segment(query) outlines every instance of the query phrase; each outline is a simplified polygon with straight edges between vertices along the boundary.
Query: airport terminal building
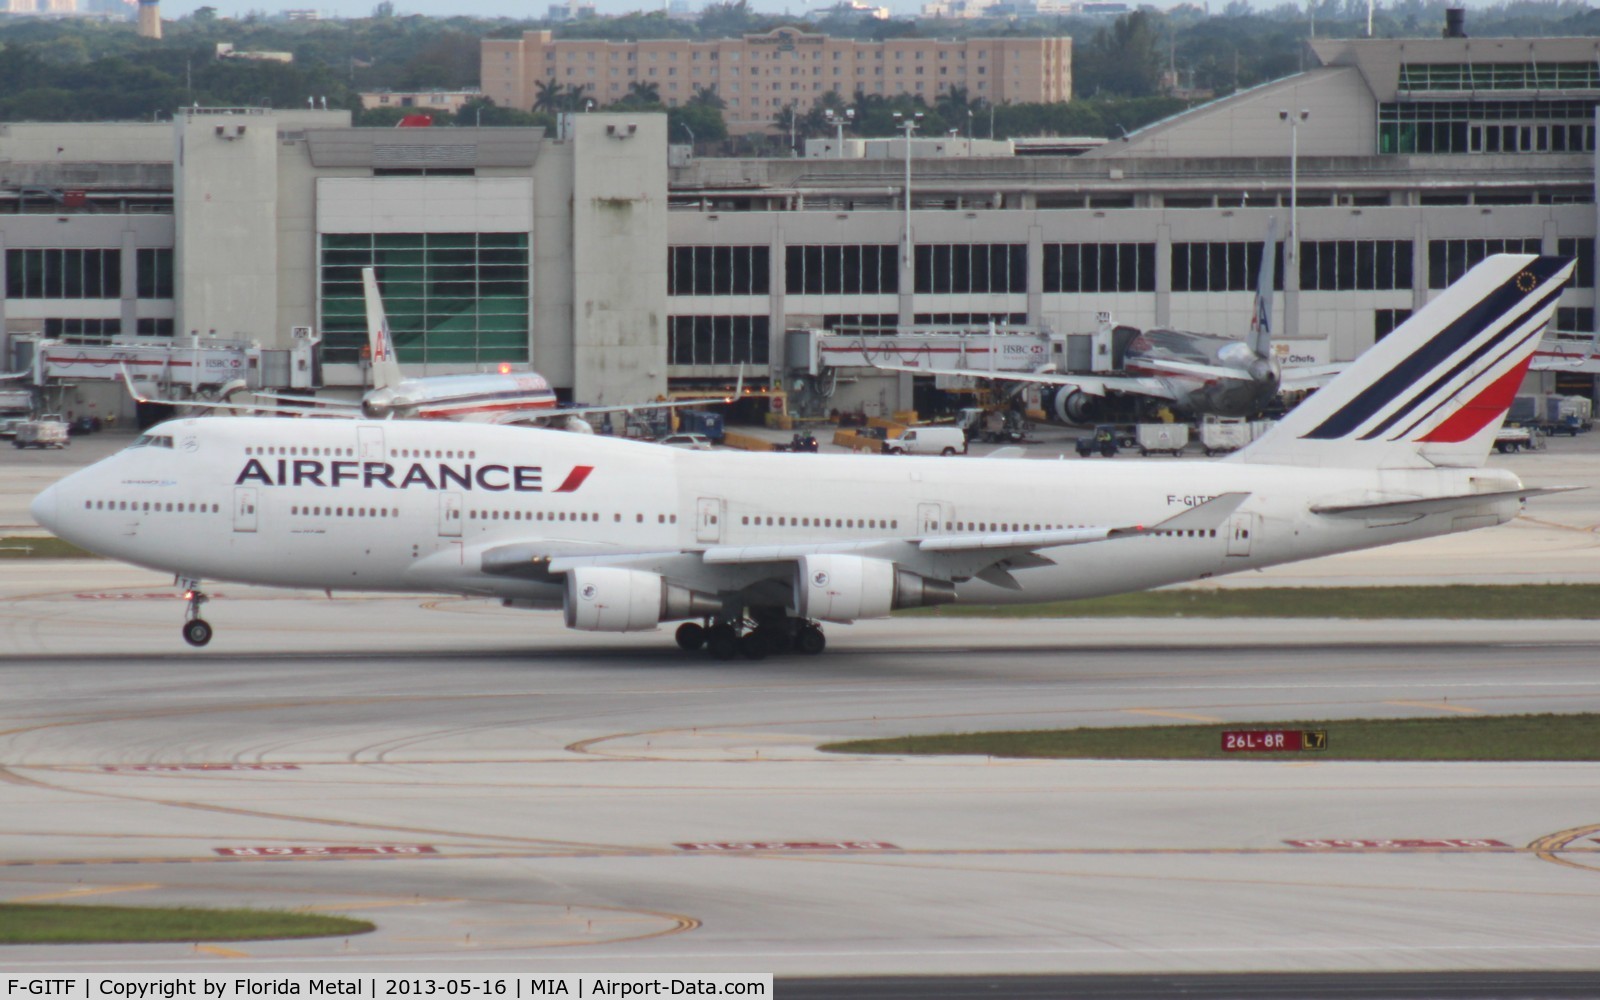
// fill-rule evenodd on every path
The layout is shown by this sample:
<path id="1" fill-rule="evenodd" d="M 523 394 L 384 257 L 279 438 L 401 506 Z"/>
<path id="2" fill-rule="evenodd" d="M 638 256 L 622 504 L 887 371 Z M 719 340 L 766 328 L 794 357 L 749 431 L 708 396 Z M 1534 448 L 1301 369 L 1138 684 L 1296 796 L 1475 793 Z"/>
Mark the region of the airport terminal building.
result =
<path id="1" fill-rule="evenodd" d="M 664 115 L 571 115 L 554 136 L 537 129 L 351 129 L 346 112 L 187 108 L 158 124 L 13 124 L 0 126 L 0 239 L 6 259 L 0 302 L 8 370 L 39 337 L 75 341 L 234 338 L 282 347 L 297 326 L 321 332 L 326 384 L 353 387 L 363 381 L 360 267 L 378 266 L 402 363 L 426 373 L 466 372 L 502 362 L 531 365 L 575 400 L 620 403 L 729 381 L 743 363 L 760 384 L 788 386 L 784 332 L 799 327 L 997 322 L 1087 333 L 1103 310 L 1125 324 L 1245 332 L 1255 278 L 1250 262 L 1272 216 L 1298 227 L 1299 256 L 1279 272 L 1282 351 L 1309 362 L 1350 360 L 1486 254 L 1504 249 L 1576 255 L 1579 275 L 1560 301 L 1557 325 L 1573 332 L 1595 330 L 1596 107 L 1600 100 L 1600 39 L 1443 39 L 1314 42 L 1315 68 L 1190 111 L 1078 156 L 970 155 L 959 137 L 914 145 L 908 212 L 903 146 L 876 157 L 698 161 L 669 146 Z M 843 380 L 828 407 L 883 412 L 910 405 L 912 380 L 867 370 Z M 1541 388 L 1594 394 L 1593 376 L 1548 372 Z"/>

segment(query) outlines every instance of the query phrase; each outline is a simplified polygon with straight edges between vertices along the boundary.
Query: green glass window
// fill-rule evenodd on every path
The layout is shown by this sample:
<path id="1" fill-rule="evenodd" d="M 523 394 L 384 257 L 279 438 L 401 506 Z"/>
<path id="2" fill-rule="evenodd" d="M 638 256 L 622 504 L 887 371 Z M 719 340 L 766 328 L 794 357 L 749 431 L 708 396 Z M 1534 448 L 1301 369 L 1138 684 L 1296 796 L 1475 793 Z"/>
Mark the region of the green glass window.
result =
<path id="1" fill-rule="evenodd" d="M 381 234 L 324 234 L 321 238 L 320 295 L 325 360 L 331 363 L 356 363 L 366 342 L 366 318 L 360 269 L 374 266 L 400 363 L 471 364 L 529 361 L 530 325 L 529 238 L 527 233 L 385 233 Z"/>

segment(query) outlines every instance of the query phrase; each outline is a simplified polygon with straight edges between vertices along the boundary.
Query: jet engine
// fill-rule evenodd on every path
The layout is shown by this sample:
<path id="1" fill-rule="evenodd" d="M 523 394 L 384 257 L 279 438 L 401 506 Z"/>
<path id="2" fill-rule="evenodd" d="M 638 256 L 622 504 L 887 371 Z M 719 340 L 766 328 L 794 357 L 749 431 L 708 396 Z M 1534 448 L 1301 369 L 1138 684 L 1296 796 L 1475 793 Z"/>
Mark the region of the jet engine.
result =
<path id="1" fill-rule="evenodd" d="M 796 609 L 799 617 L 846 623 L 859 619 L 886 617 L 893 609 L 950 603 L 956 600 L 954 583 L 926 578 L 898 567 L 888 560 L 846 555 L 824 554 L 805 556 L 798 561 L 794 588 Z"/>
<path id="2" fill-rule="evenodd" d="M 613 567 L 580 567 L 568 573 L 564 606 L 565 622 L 569 628 L 590 631 L 624 632 L 653 629 L 659 622 L 716 614 L 723 610 L 720 598 L 671 583 L 656 573 Z"/>
<path id="3" fill-rule="evenodd" d="M 1058 386 L 1041 393 L 1041 406 L 1056 422 L 1077 425 L 1090 425 L 1101 422 L 1106 411 L 1105 398 L 1090 395 L 1070 386 Z"/>

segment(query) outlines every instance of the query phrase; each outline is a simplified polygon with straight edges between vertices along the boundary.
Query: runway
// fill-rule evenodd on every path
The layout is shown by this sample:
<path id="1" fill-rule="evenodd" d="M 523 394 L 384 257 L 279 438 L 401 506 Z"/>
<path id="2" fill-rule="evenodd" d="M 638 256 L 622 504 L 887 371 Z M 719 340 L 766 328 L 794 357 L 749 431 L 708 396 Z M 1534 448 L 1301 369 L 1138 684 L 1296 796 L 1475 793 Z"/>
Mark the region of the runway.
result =
<path id="1" fill-rule="evenodd" d="M 8 971 L 752 971 L 796 975 L 1504 969 L 1582 970 L 1600 967 L 1592 920 L 1600 899 L 1600 764 L 1357 764 L 1314 759 L 1180 763 L 871 758 L 819 753 L 818 742 L 861 736 L 1005 728 L 1600 709 L 1600 637 L 1592 623 L 887 621 L 831 630 L 827 655 L 720 663 L 678 653 L 666 632 L 622 637 L 568 633 L 555 615 L 504 610 L 485 602 L 421 597 L 328 598 L 227 586 L 209 611 L 219 637 L 202 653 L 181 647 L 170 583 L 122 566 L 61 562 L 22 564 L 0 587 L 0 889 L 0 898 L 307 908 L 372 918 L 379 931 L 345 941 L 5 949 Z"/>

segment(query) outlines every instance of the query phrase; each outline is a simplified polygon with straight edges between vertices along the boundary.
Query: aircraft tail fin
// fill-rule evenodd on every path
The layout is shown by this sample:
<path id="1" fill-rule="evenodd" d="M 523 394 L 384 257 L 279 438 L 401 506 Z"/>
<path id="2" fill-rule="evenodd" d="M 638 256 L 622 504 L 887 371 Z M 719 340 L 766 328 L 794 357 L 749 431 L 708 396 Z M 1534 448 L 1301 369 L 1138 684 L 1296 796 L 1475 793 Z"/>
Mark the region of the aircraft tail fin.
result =
<path id="1" fill-rule="evenodd" d="M 1258 357 L 1270 357 L 1272 352 L 1272 314 L 1274 287 L 1276 281 L 1277 217 L 1270 217 L 1264 241 L 1252 316 L 1248 345 Z"/>
<path id="2" fill-rule="evenodd" d="M 1575 263 L 1569 258 L 1501 253 L 1487 258 L 1361 356 L 1252 445 L 1230 457 L 1231 461 L 1328 467 L 1375 468 L 1482 467 Z"/>
<path id="3" fill-rule="evenodd" d="M 391 332 L 378 286 L 374 268 L 362 268 L 362 276 L 368 326 L 369 346 L 373 389 L 384 389 L 399 383 L 403 378 L 398 364 Z"/>

